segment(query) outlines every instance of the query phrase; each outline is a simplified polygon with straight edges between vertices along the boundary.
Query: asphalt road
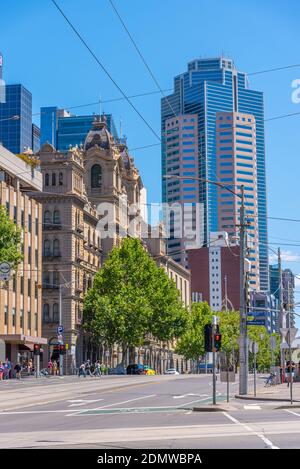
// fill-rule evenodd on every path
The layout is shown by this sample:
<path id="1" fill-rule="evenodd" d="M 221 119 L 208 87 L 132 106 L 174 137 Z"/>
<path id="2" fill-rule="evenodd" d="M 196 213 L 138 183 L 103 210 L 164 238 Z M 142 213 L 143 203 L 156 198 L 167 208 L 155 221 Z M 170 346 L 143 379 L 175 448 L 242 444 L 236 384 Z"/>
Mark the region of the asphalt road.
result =
<path id="1" fill-rule="evenodd" d="M 300 448 L 300 409 L 278 409 L 271 403 L 231 400 L 226 408 L 226 384 L 217 382 L 217 400 L 226 409 L 222 412 L 192 412 L 193 407 L 208 406 L 212 400 L 211 376 L 195 376 L 115 377 L 55 380 L 40 380 L 38 384 L 33 382 L 0 384 L 0 398 L 3 409 L 3 399 L 6 394 L 19 396 L 13 409 L 0 411 L 0 448 L 181 448 L 264 448 L 268 449 L 285 448 Z M 232 397 L 236 391 L 238 382 L 230 385 Z M 26 397 L 26 406 L 19 403 L 23 393 Z M 28 404 L 31 395 L 38 404 Z"/>

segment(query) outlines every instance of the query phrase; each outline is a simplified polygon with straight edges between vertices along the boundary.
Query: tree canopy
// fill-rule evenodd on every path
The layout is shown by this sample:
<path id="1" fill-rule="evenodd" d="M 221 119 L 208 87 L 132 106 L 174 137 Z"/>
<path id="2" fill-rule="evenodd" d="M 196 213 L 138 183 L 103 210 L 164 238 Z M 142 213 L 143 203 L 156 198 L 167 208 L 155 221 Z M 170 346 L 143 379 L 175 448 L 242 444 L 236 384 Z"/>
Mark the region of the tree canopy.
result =
<path id="1" fill-rule="evenodd" d="M 84 326 L 86 331 L 90 333 L 94 339 L 110 345 L 116 343 L 122 345 L 123 352 L 130 347 L 142 346 L 147 334 L 151 334 L 158 340 L 167 341 L 179 337 L 185 328 L 187 320 L 187 313 L 180 298 L 180 294 L 173 280 L 169 279 L 163 268 L 159 268 L 144 248 L 139 239 L 125 238 L 120 246 L 113 249 L 104 264 L 95 277 L 93 287 L 87 292 L 84 303 Z"/>
<path id="2" fill-rule="evenodd" d="M 20 248 L 21 236 L 21 231 L 9 217 L 5 208 L 3 205 L 0 205 L 0 262 L 7 262 L 11 264 L 14 269 L 22 259 L 22 256 Z"/>

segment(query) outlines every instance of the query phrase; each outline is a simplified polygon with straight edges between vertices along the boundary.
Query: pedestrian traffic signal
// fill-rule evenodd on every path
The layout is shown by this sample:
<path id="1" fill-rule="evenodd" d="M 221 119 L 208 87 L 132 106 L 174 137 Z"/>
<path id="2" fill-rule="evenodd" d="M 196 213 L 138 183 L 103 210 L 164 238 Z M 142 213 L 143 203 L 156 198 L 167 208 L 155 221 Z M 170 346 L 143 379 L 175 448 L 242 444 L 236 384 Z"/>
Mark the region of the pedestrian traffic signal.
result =
<path id="1" fill-rule="evenodd" d="M 221 346 L 221 334 L 218 332 L 216 332 L 214 336 L 214 351 L 218 352 L 219 350 L 220 352 Z"/>
<path id="2" fill-rule="evenodd" d="M 34 355 L 40 355 L 41 351 L 40 348 L 40 344 L 34 344 Z"/>
<path id="3" fill-rule="evenodd" d="M 212 350 L 212 327 L 210 324 L 206 324 L 208 325 L 205 325 L 204 333 L 205 345 L 205 352 L 211 352 Z"/>
<path id="4" fill-rule="evenodd" d="M 62 355 L 66 353 L 66 345 L 64 344 L 60 344 L 59 347 L 59 354 Z"/>

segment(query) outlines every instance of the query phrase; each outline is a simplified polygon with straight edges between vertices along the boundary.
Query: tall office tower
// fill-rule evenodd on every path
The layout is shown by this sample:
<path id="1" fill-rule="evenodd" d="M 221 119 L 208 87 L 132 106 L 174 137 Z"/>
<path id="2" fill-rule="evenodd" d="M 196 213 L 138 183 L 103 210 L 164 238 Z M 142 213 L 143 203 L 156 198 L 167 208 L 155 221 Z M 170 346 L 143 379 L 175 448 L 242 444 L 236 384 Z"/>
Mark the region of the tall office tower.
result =
<path id="1" fill-rule="evenodd" d="M 38 145 L 37 137 L 38 127 L 32 125 L 32 95 L 22 84 L 5 85 L 4 81 L 2 81 L 3 73 L 3 57 L 0 52 L 0 143 L 11 152 L 17 154 L 21 153 L 29 148 L 32 149 L 33 142 Z M 33 136 L 33 130 L 35 134 Z"/>
<path id="2" fill-rule="evenodd" d="M 170 226 L 171 236 L 168 242 L 168 253 L 176 262 L 180 262 L 183 266 L 188 267 L 188 262 L 186 250 L 191 247 L 192 241 L 185 240 L 185 236 L 184 228 L 188 228 L 187 224 L 192 229 L 196 222 L 196 212 L 193 208 L 199 200 L 199 184 L 193 180 L 188 178 L 198 175 L 198 141 L 197 137 L 198 127 L 198 117 L 194 114 L 188 114 L 181 116 L 173 117 L 166 120 L 166 137 L 165 141 L 166 157 L 166 173 L 172 175 L 177 175 L 188 179 L 170 179 L 167 183 L 167 201 L 171 204 L 183 203 L 185 208 L 190 207 L 191 211 L 190 221 L 184 220 L 184 213 L 182 214 L 181 227 L 183 237 L 172 236 L 174 231 L 174 223 L 180 223 L 175 214 L 174 219 L 170 221 Z M 194 247 L 200 247 L 199 245 Z"/>
<path id="3" fill-rule="evenodd" d="M 34 154 L 37 153 L 40 148 L 40 128 L 34 124 L 32 124 L 32 142 L 31 147 Z"/>
<path id="4" fill-rule="evenodd" d="M 251 262 L 251 270 L 249 276 L 250 289 L 255 290 L 259 290 L 259 271 L 258 226 L 257 185 L 256 140 L 256 128 L 255 119 L 252 115 L 234 112 L 218 112 L 216 115 L 216 145 L 217 179 L 229 188 L 239 194 L 241 185 L 244 185 L 245 201 L 246 208 L 245 213 L 248 224 L 247 229 L 247 239 L 248 257 Z M 239 234 L 240 213 L 241 199 L 228 191 L 218 187 L 218 197 L 217 201 L 218 215 L 218 226 L 221 231 L 226 231 L 231 239 L 238 240 Z"/>
<path id="5" fill-rule="evenodd" d="M 27 89 L 20 84 L 5 86 L 6 92 L 5 102 L 0 102 L 0 141 L 4 147 L 15 154 L 22 153 L 24 149 L 31 148 L 32 144 L 32 95 Z"/>
<path id="6" fill-rule="evenodd" d="M 68 111 L 54 107 L 41 107 L 41 145 L 47 142 L 51 143 L 58 151 L 68 151 L 71 144 L 74 147 L 84 144 L 87 134 L 91 130 L 96 115 L 87 115 L 81 116 L 71 115 Z M 105 114 L 107 128 L 114 138 L 118 139 L 117 131 L 111 114 Z"/>
<path id="7" fill-rule="evenodd" d="M 167 173 L 166 121 L 172 117 L 196 114 L 198 118 L 197 140 L 198 148 L 198 177 L 216 181 L 216 112 L 238 112 L 254 116 L 256 125 L 257 192 L 259 245 L 260 290 L 268 290 L 268 284 L 267 225 L 266 202 L 265 157 L 264 130 L 264 114 L 263 93 L 249 89 L 247 75 L 237 70 L 232 60 L 223 58 L 215 59 L 198 59 L 189 63 L 187 71 L 175 77 L 174 82 L 174 92 L 168 96 L 162 99 L 161 108 L 162 126 L 162 177 Z M 211 184 L 203 182 L 199 184 L 199 202 L 203 204 L 204 214 L 203 218 L 204 232 L 204 241 L 209 244 L 209 232 L 218 230 L 218 213 L 217 209 L 218 197 L 217 187 Z M 168 180 L 163 178 L 162 182 L 163 202 L 169 202 L 168 186 Z"/>

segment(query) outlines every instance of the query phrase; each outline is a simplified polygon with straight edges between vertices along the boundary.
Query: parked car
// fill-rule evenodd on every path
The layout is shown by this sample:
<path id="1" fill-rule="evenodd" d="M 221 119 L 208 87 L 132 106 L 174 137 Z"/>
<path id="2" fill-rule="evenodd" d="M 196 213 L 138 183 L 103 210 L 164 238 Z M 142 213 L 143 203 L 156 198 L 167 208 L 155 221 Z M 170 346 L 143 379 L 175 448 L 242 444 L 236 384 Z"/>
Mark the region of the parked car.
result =
<path id="1" fill-rule="evenodd" d="M 143 365 L 139 364 L 132 364 L 128 365 L 126 370 L 127 374 L 132 375 L 140 375 L 144 374 L 144 369 Z"/>
<path id="2" fill-rule="evenodd" d="M 111 368 L 108 370 L 108 374 L 111 375 L 126 375 L 126 371 L 125 367 L 121 364 L 120 364 L 115 367 L 116 368 Z"/>
<path id="3" fill-rule="evenodd" d="M 155 372 L 155 370 L 154 370 L 147 365 L 144 365 L 144 374 L 147 375 L 153 375 L 157 374 Z"/>
<path id="4" fill-rule="evenodd" d="M 179 375 L 180 373 L 174 368 L 171 368 L 167 369 L 164 373 L 164 374 L 173 375 Z"/>

